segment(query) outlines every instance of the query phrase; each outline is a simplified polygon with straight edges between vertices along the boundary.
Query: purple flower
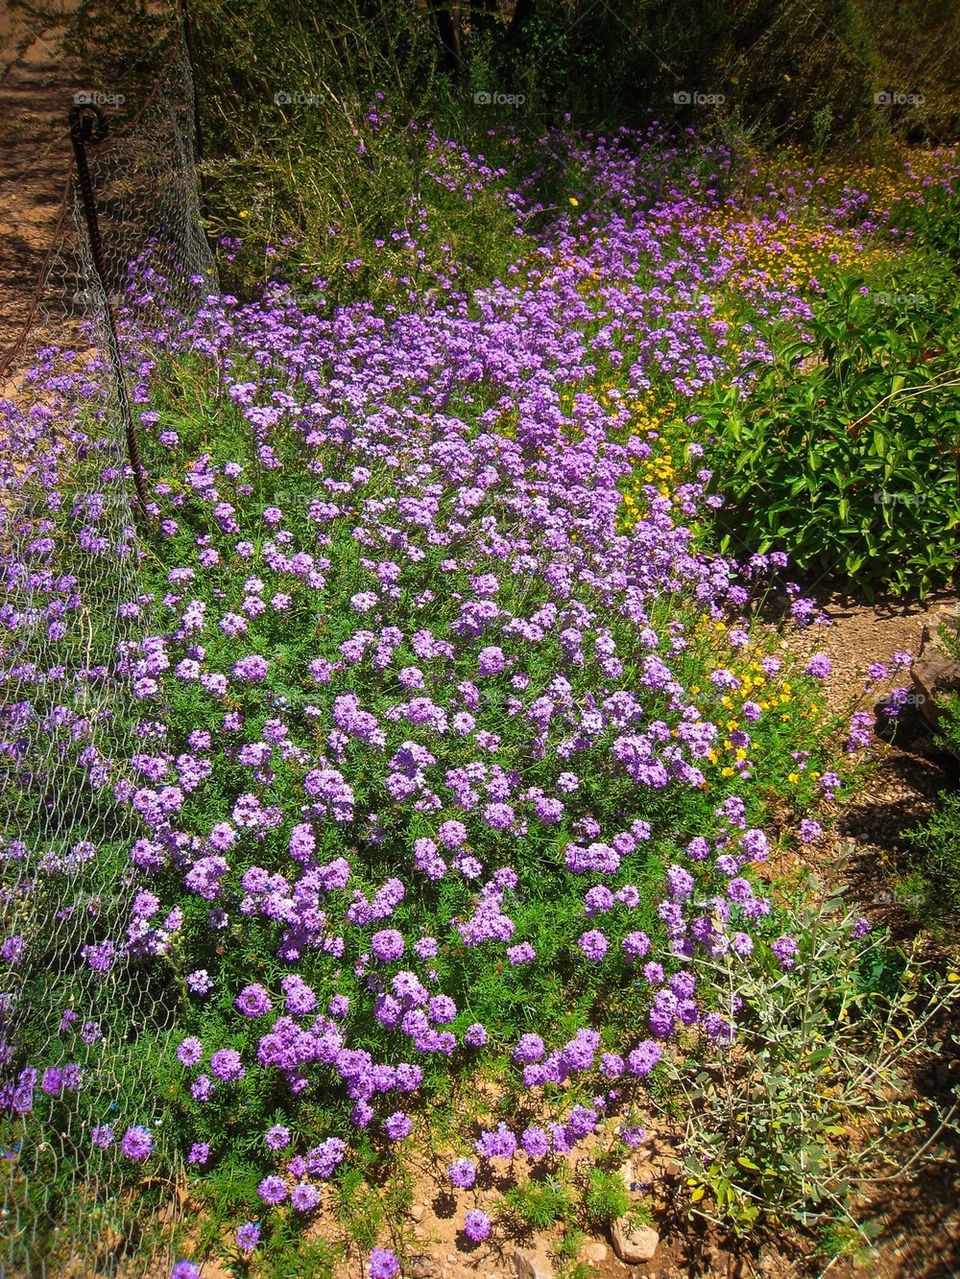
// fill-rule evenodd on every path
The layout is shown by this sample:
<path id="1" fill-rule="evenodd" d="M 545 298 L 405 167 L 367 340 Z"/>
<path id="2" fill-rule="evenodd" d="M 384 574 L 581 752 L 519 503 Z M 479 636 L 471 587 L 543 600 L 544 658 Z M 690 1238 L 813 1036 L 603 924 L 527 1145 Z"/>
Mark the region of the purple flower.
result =
<path id="1" fill-rule="evenodd" d="M 263 657 L 256 654 L 250 654 L 237 661 L 233 668 L 234 678 L 247 682 L 259 682 L 265 678 L 269 669 L 269 662 Z"/>
<path id="2" fill-rule="evenodd" d="M 641 931 L 630 932 L 623 940 L 622 947 L 628 958 L 632 961 L 645 956 L 650 950 L 651 942 L 647 934 Z"/>
<path id="3" fill-rule="evenodd" d="M 99 1125 L 91 1129 L 91 1140 L 99 1149 L 105 1149 L 112 1145 L 115 1139 L 115 1135 L 113 1129 L 108 1125 Z"/>
<path id="4" fill-rule="evenodd" d="M 268 1129 L 264 1135 L 265 1144 L 273 1151 L 281 1150 L 290 1144 L 291 1136 L 290 1129 L 282 1125 L 273 1125 Z"/>
<path id="5" fill-rule="evenodd" d="M 493 676 L 499 674 L 505 669 L 506 661 L 502 649 L 495 646 L 489 646 L 481 650 L 478 659 L 477 668 L 480 676 Z"/>
<path id="6" fill-rule="evenodd" d="M 236 1242 L 240 1251 L 244 1253 L 252 1253 L 256 1248 L 260 1239 L 261 1228 L 259 1224 L 252 1221 L 247 1221 L 237 1228 L 236 1235 Z"/>
<path id="7" fill-rule="evenodd" d="M 825 653 L 816 653 L 810 660 L 805 669 L 806 674 L 816 678 L 823 679 L 827 678 L 831 674 L 832 664 L 830 659 Z"/>
<path id="8" fill-rule="evenodd" d="M 611 910 L 615 904 L 614 893 L 604 885 L 596 885 L 587 891 L 584 898 L 585 909 L 588 916 L 592 917 L 597 914 Z"/>
<path id="9" fill-rule="evenodd" d="M 459 849 L 466 841 L 468 837 L 467 829 L 462 822 L 455 820 L 448 820 L 441 824 L 437 831 L 437 836 L 443 846 L 450 850 Z"/>
<path id="10" fill-rule="evenodd" d="M 512 1159 L 516 1153 L 517 1143 L 515 1136 L 502 1121 L 494 1131 L 483 1131 L 475 1146 L 478 1153 L 487 1159 L 501 1158 L 507 1160 Z"/>
<path id="11" fill-rule="evenodd" d="M 193 994 L 203 995 L 207 994 L 212 988 L 213 983 L 206 971 L 201 969 L 193 971 L 187 975 L 186 982 L 188 988 Z"/>
<path id="12" fill-rule="evenodd" d="M 209 1143 L 201 1142 L 191 1144 L 188 1156 L 188 1163 L 197 1165 L 201 1167 L 207 1163 L 210 1157 L 211 1148 Z"/>
<path id="13" fill-rule="evenodd" d="M 150 1130 L 142 1126 L 134 1125 L 127 1129 L 121 1141 L 121 1149 L 124 1155 L 132 1161 L 141 1162 L 149 1157 L 153 1149 L 153 1138 Z"/>
<path id="14" fill-rule="evenodd" d="M 215 1086 L 207 1074 L 201 1074 L 195 1079 L 191 1085 L 190 1091 L 193 1099 L 201 1103 L 204 1103 L 209 1100 L 215 1090 Z"/>
<path id="15" fill-rule="evenodd" d="M 798 949 L 796 941 L 791 937 L 784 935 L 775 940 L 770 947 L 782 969 L 789 969 L 795 966 Z"/>
<path id="16" fill-rule="evenodd" d="M 272 1004 L 267 990 L 261 985 L 256 982 L 245 987 L 236 998 L 235 1007 L 245 1016 L 249 1018 L 261 1017 L 272 1010 Z"/>
<path id="17" fill-rule="evenodd" d="M 461 1189 L 471 1189 L 476 1182 L 476 1169 L 472 1161 L 466 1158 L 460 1158 L 450 1165 L 448 1169 L 449 1180 L 454 1187 Z"/>
<path id="18" fill-rule="evenodd" d="M 466 1213 L 464 1224 L 464 1234 L 473 1243 L 479 1243 L 487 1238 L 491 1230 L 491 1223 L 487 1214 L 474 1208 Z"/>
<path id="19" fill-rule="evenodd" d="M 541 1060 L 545 1054 L 545 1046 L 541 1037 L 533 1032 L 522 1035 L 513 1053 L 514 1060 L 521 1065 L 529 1064 Z"/>
<path id="20" fill-rule="evenodd" d="M 408 1115 L 400 1110 L 390 1115 L 384 1122 L 384 1130 L 388 1138 L 392 1141 L 400 1141 L 408 1136 L 412 1128 L 412 1121 Z"/>
<path id="21" fill-rule="evenodd" d="M 650 1074 L 662 1057 L 662 1050 L 659 1044 L 651 1040 L 647 1040 L 642 1042 L 628 1054 L 627 1065 L 630 1072 L 640 1077 L 644 1077 Z"/>
<path id="22" fill-rule="evenodd" d="M 170 1279 L 200 1279 L 200 1267 L 195 1263 L 187 1259 L 182 1259 L 174 1264 L 170 1274 Z"/>
<path id="23" fill-rule="evenodd" d="M 320 1193 L 316 1187 L 308 1183 L 299 1183 L 292 1189 L 290 1197 L 292 1206 L 297 1212 L 304 1213 L 311 1211 L 319 1203 Z"/>
<path id="24" fill-rule="evenodd" d="M 215 1078 L 227 1082 L 241 1079 L 245 1073 L 239 1052 L 233 1049 L 220 1049 L 212 1055 L 210 1062 L 210 1069 Z"/>
<path id="25" fill-rule="evenodd" d="M 532 945 L 528 942 L 524 942 L 507 948 L 505 952 L 510 966 L 514 967 L 533 962 L 536 956 L 536 953 Z"/>
<path id="26" fill-rule="evenodd" d="M 578 942 L 580 949 L 591 962 L 599 962 L 606 955 L 609 944 L 605 935 L 598 930 L 591 930 L 581 935 Z"/>
<path id="27" fill-rule="evenodd" d="M 176 1051 L 177 1059 L 186 1067 L 197 1066 L 202 1058 L 202 1045 L 200 1039 L 195 1036 L 189 1036 L 181 1042 Z"/>
<path id="28" fill-rule="evenodd" d="M 372 936 L 370 946 L 375 957 L 382 962 L 390 962 L 401 958 L 404 952 L 404 941 L 400 932 L 394 929 L 385 929 L 379 931 Z"/>
<path id="29" fill-rule="evenodd" d="M 286 1009 L 292 1015 L 303 1015 L 309 1013 L 315 1009 L 317 1002 L 316 993 L 296 974 L 289 974 L 281 979 L 281 987 L 284 993 Z M 331 1015 L 339 1015 L 330 1007 Z"/>
<path id="30" fill-rule="evenodd" d="M 481 1023 L 472 1023 L 466 1030 L 464 1034 L 464 1043 L 471 1047 L 483 1047 L 487 1042 L 487 1032 Z"/>
<path id="31" fill-rule="evenodd" d="M 539 1159 L 546 1155 L 550 1148 L 550 1138 L 543 1128 L 532 1126 L 525 1129 L 521 1135 L 521 1145 L 526 1154 L 533 1159 Z"/>
<path id="32" fill-rule="evenodd" d="M 269 1205 L 275 1205 L 287 1199 L 288 1192 L 286 1184 L 282 1178 L 274 1174 L 263 1179 L 257 1187 L 257 1192 L 262 1201 Z"/>
<path id="33" fill-rule="evenodd" d="M 394 1279 L 400 1270 L 398 1259 L 392 1250 L 384 1248 L 374 1248 L 369 1255 L 368 1266 L 368 1273 L 369 1279 Z"/>

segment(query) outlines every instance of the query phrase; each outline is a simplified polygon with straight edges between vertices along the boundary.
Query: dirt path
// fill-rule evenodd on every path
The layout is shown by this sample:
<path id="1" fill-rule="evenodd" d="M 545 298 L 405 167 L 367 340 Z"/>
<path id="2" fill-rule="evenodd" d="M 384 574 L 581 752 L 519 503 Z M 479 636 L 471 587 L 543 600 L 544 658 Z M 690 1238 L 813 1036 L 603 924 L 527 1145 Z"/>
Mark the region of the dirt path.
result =
<path id="1" fill-rule="evenodd" d="M 38 285 L 50 250 L 68 229 L 67 194 L 72 162 L 67 113 L 75 91 L 81 87 L 60 47 L 70 14 L 78 8 L 79 0 L 48 0 L 43 6 L 14 4 L 0 11 L 0 244 L 0 382 L 5 378 L 4 364 L 31 322 Z"/>

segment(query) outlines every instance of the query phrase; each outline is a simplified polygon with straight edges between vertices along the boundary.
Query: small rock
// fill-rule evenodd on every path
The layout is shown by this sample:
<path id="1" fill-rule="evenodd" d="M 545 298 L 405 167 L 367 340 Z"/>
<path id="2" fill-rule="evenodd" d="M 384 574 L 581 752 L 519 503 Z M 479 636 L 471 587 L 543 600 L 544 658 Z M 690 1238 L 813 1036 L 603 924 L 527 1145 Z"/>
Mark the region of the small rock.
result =
<path id="1" fill-rule="evenodd" d="M 414 1203 L 409 1210 L 409 1214 L 413 1221 L 418 1223 L 421 1222 L 426 1214 L 426 1210 L 423 1204 Z"/>
<path id="2" fill-rule="evenodd" d="M 611 1228 L 611 1238 L 614 1250 L 619 1259 L 627 1264 L 635 1264 L 651 1260 L 659 1244 L 659 1234 L 650 1227 L 630 1227 L 625 1219 L 618 1219 Z"/>
<path id="3" fill-rule="evenodd" d="M 553 1279 L 553 1267 L 545 1252 L 539 1249 L 535 1251 L 517 1249 L 513 1255 L 513 1261 L 518 1279 Z"/>
<path id="4" fill-rule="evenodd" d="M 583 1249 L 583 1256 L 585 1261 L 592 1264 L 599 1264 L 605 1261 L 608 1254 L 608 1250 L 606 1246 L 602 1241 L 592 1240 L 585 1245 Z"/>
<path id="5" fill-rule="evenodd" d="M 409 1270 L 412 1279 L 433 1279 L 437 1272 L 437 1265 L 427 1254 L 419 1254 L 412 1257 Z"/>

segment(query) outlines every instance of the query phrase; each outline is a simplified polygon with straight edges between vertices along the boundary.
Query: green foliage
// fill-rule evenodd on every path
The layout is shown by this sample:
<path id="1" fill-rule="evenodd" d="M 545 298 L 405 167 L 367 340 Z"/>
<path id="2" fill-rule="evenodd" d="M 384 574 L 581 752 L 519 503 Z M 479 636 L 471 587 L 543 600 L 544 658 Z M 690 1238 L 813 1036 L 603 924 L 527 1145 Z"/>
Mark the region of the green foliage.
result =
<path id="1" fill-rule="evenodd" d="M 878 592 L 922 594 L 955 578 L 960 549 L 960 302 L 954 274 L 923 249 L 869 282 L 849 277 L 818 304 L 809 327 L 812 341 L 799 340 L 780 346 L 776 363 L 760 368 L 748 394 L 732 389 L 713 392 L 701 410 L 701 421 L 714 432 L 712 459 L 717 480 L 729 500 L 719 517 L 723 548 L 738 554 L 785 546 L 799 571 L 809 577 L 835 574 L 871 599 Z"/>
<path id="2" fill-rule="evenodd" d="M 857 943 L 853 916 L 843 916 L 839 901 L 802 907 L 794 925 L 802 946 L 794 972 L 749 979 L 725 959 L 713 966 L 716 981 L 726 968 L 731 991 L 743 999 L 737 1026 L 741 1051 L 704 1058 L 699 1068 L 675 1069 L 671 1079 L 688 1103 L 684 1157 L 692 1211 L 720 1221 L 743 1235 L 761 1220 L 810 1224 L 840 1222 L 865 1238 L 850 1210 L 852 1196 L 902 1159 L 902 1140 L 926 1129 L 926 1120 L 905 1085 L 908 1070 L 937 1049 L 932 1028 L 941 1012 L 960 997 L 960 985 L 923 963 L 916 948 L 906 953 L 891 948 L 888 937 L 878 930 Z M 923 1151 L 922 1137 L 913 1137 L 918 1155 Z"/>
<path id="3" fill-rule="evenodd" d="M 905 903 L 915 917 L 936 924 L 944 915 L 960 910 L 960 791 L 954 789 L 945 795 L 931 816 L 918 827 L 906 832 L 906 838 L 915 850 L 915 861 L 908 879 L 900 883 L 898 897 L 909 899 Z M 939 723 L 936 744 L 960 760 L 960 692 L 944 696 L 938 703 Z M 960 658 L 960 626 L 945 623 L 940 629 L 939 639 L 944 651 L 956 658 Z"/>
<path id="4" fill-rule="evenodd" d="M 541 1181 L 531 1179 L 508 1188 L 500 1201 L 499 1214 L 511 1228 L 521 1232 L 546 1230 L 564 1220 L 572 1212 L 573 1200 L 569 1187 L 555 1175 Z"/>
<path id="5" fill-rule="evenodd" d="M 584 1196 L 584 1208 L 589 1219 L 598 1225 L 605 1224 L 625 1215 L 630 1207 L 630 1199 L 622 1177 L 617 1171 L 611 1171 L 598 1167 L 589 1169 Z"/>
<path id="6" fill-rule="evenodd" d="M 951 793 L 923 825 L 907 833 L 906 837 L 917 851 L 918 864 L 912 889 L 921 893 L 924 907 L 938 915 L 948 911 L 960 911 L 960 793 Z M 954 723 L 960 727 L 960 715 Z M 960 711 L 960 698 L 956 704 Z"/>
<path id="7" fill-rule="evenodd" d="M 873 1242 L 882 1231 L 881 1223 L 871 1220 L 854 1223 L 841 1217 L 825 1224 L 819 1233 L 818 1254 L 831 1261 L 849 1257 L 859 1266 L 868 1265 L 875 1255 Z"/>

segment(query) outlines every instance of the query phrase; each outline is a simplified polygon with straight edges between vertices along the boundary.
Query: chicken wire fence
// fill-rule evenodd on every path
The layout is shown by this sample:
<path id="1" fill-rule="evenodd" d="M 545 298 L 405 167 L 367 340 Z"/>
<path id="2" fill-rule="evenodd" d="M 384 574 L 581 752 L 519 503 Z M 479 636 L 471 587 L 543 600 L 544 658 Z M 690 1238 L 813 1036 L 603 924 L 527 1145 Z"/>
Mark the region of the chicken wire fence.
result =
<path id="1" fill-rule="evenodd" d="M 175 943 L 173 922 L 131 913 L 137 892 L 130 853 L 137 834 L 128 806 L 117 802 L 128 782 L 117 762 L 137 754 L 114 675 L 134 638 L 135 621 L 117 607 L 138 595 L 138 574 L 152 536 L 149 517 L 139 510 L 126 439 L 128 420 L 139 430 L 150 334 L 188 313 L 199 283 L 215 280 L 212 258 L 200 225 L 196 178 L 193 86 L 180 12 L 172 8 L 164 57 L 146 84 L 64 95 L 63 127 L 73 106 L 75 127 L 98 130 L 97 108 L 110 129 L 105 139 L 85 147 L 103 247 L 99 256 L 75 181 L 38 286 L 28 325 L 0 373 L 0 570 L 3 580 L 0 626 L 0 906 L 3 918 L 0 978 L 0 1274 L 6 1279 L 60 1276 L 168 1274 L 169 1242 L 180 1214 L 175 1156 L 163 1162 L 174 1179 L 146 1177 L 136 1147 L 146 1099 L 159 1093 L 150 1045 L 159 1043 L 181 996 L 163 956 Z M 141 1103 L 136 1120 L 123 1114 L 124 1096 Z M 166 1145 L 160 1114 L 151 1140 Z"/>

